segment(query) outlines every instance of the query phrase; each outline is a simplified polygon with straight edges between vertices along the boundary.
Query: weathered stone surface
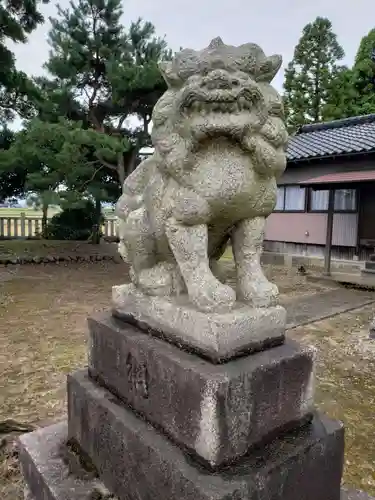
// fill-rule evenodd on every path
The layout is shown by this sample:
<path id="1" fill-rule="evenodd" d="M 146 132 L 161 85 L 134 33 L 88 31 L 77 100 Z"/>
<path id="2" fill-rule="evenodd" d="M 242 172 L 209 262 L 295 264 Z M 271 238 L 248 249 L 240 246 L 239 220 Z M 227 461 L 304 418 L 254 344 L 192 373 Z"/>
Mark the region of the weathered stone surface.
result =
<path id="1" fill-rule="evenodd" d="M 259 350 L 283 343 L 285 336 L 286 310 L 280 306 L 265 308 L 253 308 L 240 303 L 231 311 L 222 313 L 205 313 L 192 308 L 184 296 L 172 300 L 164 297 L 152 296 L 144 294 L 131 285 L 113 286 L 113 312 L 115 316 L 133 322 L 141 328 L 152 333 L 162 335 L 166 339 L 194 350 L 209 358 L 215 362 L 233 357 L 240 353 Z"/>
<path id="2" fill-rule="evenodd" d="M 84 480 L 70 473 L 67 465 L 62 458 L 62 448 L 67 441 L 67 422 L 62 422 L 24 435 L 19 438 L 19 457 L 25 481 L 27 485 L 25 489 L 25 500 L 116 500 L 113 495 L 105 495 L 106 489 L 99 479 Z"/>
<path id="3" fill-rule="evenodd" d="M 285 151 L 288 135 L 283 120 L 282 98 L 270 84 L 281 65 L 281 56 L 266 57 L 261 48 L 253 43 L 237 47 L 225 45 L 219 37 L 200 52 L 188 49 L 179 52 L 172 61 L 161 64 L 161 71 L 169 88 L 154 107 L 152 137 L 155 153 L 136 168 L 126 180 L 116 210 L 119 219 L 120 253 L 131 266 L 131 282 L 145 294 L 163 296 L 177 295 L 186 292 L 189 302 L 202 312 L 221 312 L 235 307 L 236 299 L 256 307 L 268 307 L 276 304 L 278 289 L 264 277 L 260 262 L 266 217 L 272 213 L 276 203 L 276 179 L 286 167 Z M 216 279 L 211 271 L 210 264 L 221 256 L 230 237 L 233 246 L 237 272 L 236 292 Z"/>
<path id="4" fill-rule="evenodd" d="M 375 339 L 375 316 L 371 322 L 370 321 L 369 330 L 369 335 L 371 339 Z"/>
<path id="5" fill-rule="evenodd" d="M 356 490 L 347 490 L 346 488 L 342 488 L 342 493 L 341 500 L 374 500 L 374 497 L 370 497 L 369 495 L 364 492 Z"/>
<path id="6" fill-rule="evenodd" d="M 67 481 L 69 474 L 67 467 L 61 457 L 60 451 L 61 445 L 67 441 L 67 423 L 61 423 L 40 430 L 34 433 L 28 435 L 26 441 L 21 437 L 21 460 L 26 463 L 29 472 L 28 479 L 32 485 L 40 485 L 36 495 L 32 494 L 28 485 L 25 488 L 25 500 L 116 500 L 115 496 L 108 494 L 106 488 L 100 480 L 93 480 L 81 483 L 81 485 L 86 484 L 86 488 L 75 489 L 75 482 Z M 365 493 L 344 488 L 342 491 L 341 500 L 375 500 L 369 496 Z M 156 490 L 152 496 L 153 500 L 163 500 Z M 301 494 L 298 500 L 305 499 Z M 314 500 L 327 500 L 325 497 Z M 53 467 L 49 464 L 52 457 Z"/>
<path id="7" fill-rule="evenodd" d="M 313 380 L 314 350 L 310 348 L 302 348 L 293 341 L 266 351 L 219 365 L 214 365 L 193 354 L 189 354 L 174 346 L 142 332 L 138 328 L 112 318 L 110 313 L 101 313 L 89 319 L 90 342 L 89 347 L 89 366 L 90 374 L 144 415 L 150 421 L 162 427 L 173 440 L 189 448 L 213 466 L 230 461 L 246 453 L 249 447 L 275 431 L 291 423 L 295 424 L 312 412 L 314 388 Z"/>
<path id="8" fill-rule="evenodd" d="M 199 500 L 258 500 L 265 497 L 274 500 L 339 500 L 344 448 L 344 432 L 341 424 L 316 416 L 311 424 L 307 425 L 300 431 L 286 434 L 255 450 L 239 464 L 225 469 L 220 473 L 211 473 L 189 457 L 162 434 L 118 402 L 111 393 L 92 382 L 86 374 L 81 372 L 68 377 L 69 438 L 74 438 L 93 461 L 104 484 L 121 500 L 132 498 L 174 500 L 194 499 Z"/>
<path id="9" fill-rule="evenodd" d="M 32 494 L 29 488 L 26 486 L 24 489 L 24 500 L 36 500 L 36 497 L 33 495 Z"/>

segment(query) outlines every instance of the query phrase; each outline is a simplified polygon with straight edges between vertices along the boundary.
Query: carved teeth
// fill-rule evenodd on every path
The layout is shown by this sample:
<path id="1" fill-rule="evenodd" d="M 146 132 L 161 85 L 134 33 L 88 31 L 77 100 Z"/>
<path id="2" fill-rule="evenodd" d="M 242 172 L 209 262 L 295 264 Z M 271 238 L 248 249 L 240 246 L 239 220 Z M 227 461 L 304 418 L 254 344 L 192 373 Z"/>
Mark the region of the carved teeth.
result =
<path id="1" fill-rule="evenodd" d="M 192 113 L 199 113 L 204 115 L 211 112 L 229 113 L 236 113 L 242 111 L 246 109 L 250 109 L 250 104 L 245 97 L 241 97 L 236 101 L 202 101 L 198 100 L 190 103 L 185 106 L 185 110 L 189 110 L 191 114 Z"/>
<path id="2" fill-rule="evenodd" d="M 238 102 L 240 110 L 245 109 L 249 108 L 248 107 L 248 103 L 246 99 L 247 98 L 241 97 L 238 100 Z"/>

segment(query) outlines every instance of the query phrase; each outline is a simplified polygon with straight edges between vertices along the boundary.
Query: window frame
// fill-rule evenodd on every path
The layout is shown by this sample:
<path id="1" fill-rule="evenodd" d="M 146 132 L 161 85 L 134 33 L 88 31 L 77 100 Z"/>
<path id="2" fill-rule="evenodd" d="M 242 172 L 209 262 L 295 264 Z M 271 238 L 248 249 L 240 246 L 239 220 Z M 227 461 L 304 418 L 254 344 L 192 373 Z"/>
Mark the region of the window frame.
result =
<path id="1" fill-rule="evenodd" d="M 300 184 L 295 183 L 293 184 L 288 184 L 278 185 L 277 188 L 280 189 L 280 188 L 284 190 L 283 199 L 283 209 L 274 209 L 274 213 L 305 213 L 307 210 L 308 198 L 308 194 L 309 190 L 305 187 L 300 185 Z M 288 188 L 295 188 L 297 187 L 304 190 L 304 208 L 302 209 L 295 209 L 297 210 L 289 209 L 285 209 L 286 196 L 286 192 Z"/>
<path id="2" fill-rule="evenodd" d="M 277 204 L 277 198 L 276 201 L 276 205 L 274 211 L 275 212 L 280 213 L 284 212 L 285 202 L 285 186 L 283 185 L 278 185 L 277 188 L 277 197 L 278 195 L 278 190 L 281 189 L 283 190 L 283 204 L 282 202 L 283 207 L 282 209 L 278 209 L 276 208 Z"/>
<path id="3" fill-rule="evenodd" d="M 348 188 L 351 190 L 355 192 L 355 208 L 353 209 L 348 209 L 344 210 L 340 209 L 335 209 L 334 207 L 334 213 L 348 213 L 352 214 L 354 213 L 358 213 L 359 209 L 359 192 L 358 188 Z M 323 210 L 321 209 L 316 210 L 311 208 L 311 196 L 313 189 L 310 187 L 308 190 L 308 194 L 307 198 L 308 198 L 307 212 L 310 213 L 318 213 L 324 214 L 328 213 L 328 208 Z M 337 188 L 333 190 L 336 191 L 340 191 L 338 190 L 348 189 L 346 188 Z"/>

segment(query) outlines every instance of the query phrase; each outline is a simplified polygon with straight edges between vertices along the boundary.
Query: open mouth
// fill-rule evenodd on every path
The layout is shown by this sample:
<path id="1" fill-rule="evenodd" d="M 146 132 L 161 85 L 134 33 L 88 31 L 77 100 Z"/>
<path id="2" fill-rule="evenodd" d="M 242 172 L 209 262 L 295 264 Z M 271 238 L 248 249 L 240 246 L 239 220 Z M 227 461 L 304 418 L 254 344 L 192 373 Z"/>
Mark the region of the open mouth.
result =
<path id="1" fill-rule="evenodd" d="M 184 103 L 183 110 L 186 112 L 195 112 L 204 114 L 208 114 L 213 112 L 220 113 L 238 113 L 252 109 L 253 103 L 248 101 L 245 97 L 242 96 L 237 99 L 215 100 L 211 100 L 193 99 L 189 101 Z"/>
<path id="2" fill-rule="evenodd" d="M 187 93 L 184 97 L 181 104 L 182 112 L 187 113 L 192 113 L 192 112 L 205 114 L 212 113 L 239 113 L 251 110 L 257 108 L 262 98 L 257 89 L 243 89 L 238 92 L 228 92 L 228 90 L 218 89 L 208 91 L 196 90 Z"/>

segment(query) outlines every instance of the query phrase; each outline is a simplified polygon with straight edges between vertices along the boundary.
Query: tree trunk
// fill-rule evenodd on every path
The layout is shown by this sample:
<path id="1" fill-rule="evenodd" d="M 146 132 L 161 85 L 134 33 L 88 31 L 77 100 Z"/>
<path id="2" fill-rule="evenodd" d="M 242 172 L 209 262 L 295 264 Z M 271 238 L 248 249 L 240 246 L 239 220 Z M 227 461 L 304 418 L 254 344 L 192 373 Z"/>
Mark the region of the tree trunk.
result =
<path id="1" fill-rule="evenodd" d="M 95 244 L 100 244 L 100 240 L 101 220 L 102 213 L 101 212 L 101 200 L 99 199 L 95 199 L 95 215 L 96 223 L 93 227 L 92 236 L 92 243 Z"/>
<path id="2" fill-rule="evenodd" d="M 139 148 L 134 148 L 127 160 L 126 166 L 124 160 L 124 156 L 121 152 L 118 156 L 117 165 L 117 171 L 119 179 L 121 186 L 121 190 L 123 190 L 125 179 L 129 175 L 135 170 L 136 166 L 137 155 L 139 151 Z"/>
<path id="3" fill-rule="evenodd" d="M 42 202 L 42 234 L 45 234 L 48 222 L 48 209 L 49 205 L 47 201 L 43 199 Z"/>
<path id="4" fill-rule="evenodd" d="M 121 187 L 121 190 L 123 190 L 123 188 L 125 180 L 125 172 L 124 157 L 122 151 L 118 156 L 117 167 L 118 175 Z"/>

